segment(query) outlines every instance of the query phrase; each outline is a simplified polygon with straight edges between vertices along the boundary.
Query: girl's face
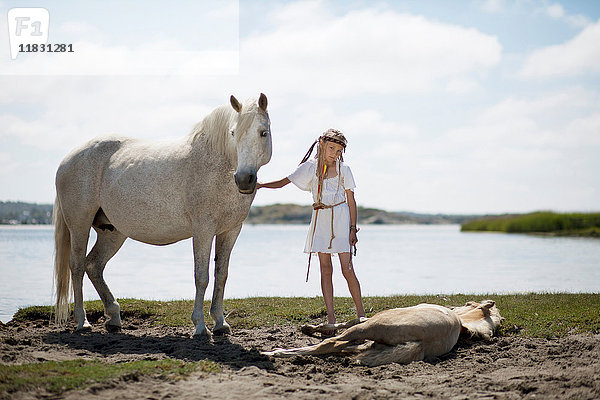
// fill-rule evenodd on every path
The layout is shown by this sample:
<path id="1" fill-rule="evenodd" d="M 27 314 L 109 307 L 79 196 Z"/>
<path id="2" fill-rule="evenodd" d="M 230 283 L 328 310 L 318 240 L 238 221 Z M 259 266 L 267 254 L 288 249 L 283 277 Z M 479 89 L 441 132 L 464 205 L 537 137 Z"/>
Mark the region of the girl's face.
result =
<path id="1" fill-rule="evenodd" d="M 330 165 L 334 163 L 340 156 L 342 154 L 343 148 L 340 144 L 328 141 L 323 141 L 324 148 L 324 152 L 325 150 L 324 156 L 326 164 Z"/>

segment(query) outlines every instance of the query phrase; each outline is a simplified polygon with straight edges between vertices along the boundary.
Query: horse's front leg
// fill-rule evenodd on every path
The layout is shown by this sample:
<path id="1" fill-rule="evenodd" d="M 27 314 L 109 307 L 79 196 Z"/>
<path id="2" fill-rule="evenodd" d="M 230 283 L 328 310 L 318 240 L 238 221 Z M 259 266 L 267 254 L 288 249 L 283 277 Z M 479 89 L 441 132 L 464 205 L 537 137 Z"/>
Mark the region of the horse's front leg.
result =
<path id="1" fill-rule="evenodd" d="M 231 332 L 229 324 L 225 321 L 223 309 L 223 302 L 225 285 L 227 280 L 230 255 L 233 247 L 243 225 L 241 225 L 233 229 L 224 233 L 217 235 L 215 247 L 216 258 L 215 267 L 215 281 L 212 300 L 210 310 L 210 314 L 215 322 L 213 333 L 217 335 L 222 334 L 227 334 Z"/>
<path id="2" fill-rule="evenodd" d="M 191 318 L 196 328 L 195 330 L 194 337 L 209 337 L 210 333 L 205 324 L 203 308 L 204 298 L 205 293 L 209 280 L 209 264 L 213 235 L 211 234 L 194 234 L 193 239 L 194 263 L 194 270 L 196 293 L 194 307 Z"/>

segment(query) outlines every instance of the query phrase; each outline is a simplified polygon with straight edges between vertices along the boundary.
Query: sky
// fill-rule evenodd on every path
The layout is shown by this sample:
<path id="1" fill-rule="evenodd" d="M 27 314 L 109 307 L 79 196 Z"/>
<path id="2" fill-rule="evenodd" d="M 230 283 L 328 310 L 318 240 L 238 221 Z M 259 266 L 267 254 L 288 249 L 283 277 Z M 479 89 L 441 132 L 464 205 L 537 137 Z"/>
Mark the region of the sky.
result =
<path id="1" fill-rule="evenodd" d="M 527 0 L 399 1 L 168 1 L 0 1 L 0 201 L 53 202 L 55 169 L 71 149 L 101 134 L 116 133 L 151 140 L 172 140 L 188 134 L 194 125 L 218 105 L 228 104 L 231 93 L 239 99 L 268 95 L 273 141 L 273 157 L 259 172 L 259 182 L 281 179 L 294 171 L 309 146 L 325 129 L 336 128 L 344 132 L 349 142 L 344 158 L 352 170 L 357 184 L 355 195 L 358 205 L 394 211 L 477 214 L 536 211 L 600 211 L 600 2 Z M 8 10 L 25 6 L 48 9 L 48 43 L 72 44 L 73 53 L 21 53 L 11 60 Z M 260 189 L 253 204 L 287 203 L 310 204 L 311 196 L 290 185 L 278 190 Z"/>

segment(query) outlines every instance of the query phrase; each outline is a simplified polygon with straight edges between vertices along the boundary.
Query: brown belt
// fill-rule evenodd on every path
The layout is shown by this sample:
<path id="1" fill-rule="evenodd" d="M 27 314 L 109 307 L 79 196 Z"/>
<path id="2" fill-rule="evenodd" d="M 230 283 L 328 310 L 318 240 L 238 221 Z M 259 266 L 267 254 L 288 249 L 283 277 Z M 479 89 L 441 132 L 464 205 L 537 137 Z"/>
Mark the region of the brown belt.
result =
<path id="1" fill-rule="evenodd" d="M 345 203 L 345 199 L 344 201 L 331 205 L 324 204 L 321 202 L 317 202 L 312 205 L 313 209 L 316 211 L 315 216 L 313 223 L 314 225 L 312 229 L 312 233 L 310 246 L 309 253 L 309 260 L 308 264 L 306 281 L 308 281 L 309 274 L 313 240 L 316 229 L 318 214 L 319 210 L 324 209 L 331 209 L 335 207 Z M 334 233 L 333 220 L 333 211 L 332 209 L 331 218 L 331 236 L 329 245 L 328 249 L 332 249 L 332 242 L 335 237 Z"/>

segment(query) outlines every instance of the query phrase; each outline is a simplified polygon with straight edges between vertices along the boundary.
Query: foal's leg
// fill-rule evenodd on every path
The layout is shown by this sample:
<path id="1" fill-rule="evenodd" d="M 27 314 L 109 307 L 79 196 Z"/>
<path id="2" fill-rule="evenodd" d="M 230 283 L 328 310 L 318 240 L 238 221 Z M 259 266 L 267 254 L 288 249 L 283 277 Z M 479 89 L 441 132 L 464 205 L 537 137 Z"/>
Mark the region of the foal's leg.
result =
<path id="1" fill-rule="evenodd" d="M 85 261 L 90 227 L 85 228 L 70 228 L 71 240 L 71 244 L 70 265 L 74 298 L 74 318 L 77 325 L 76 331 L 92 329 L 86 317 L 83 302 L 83 279 L 85 271 Z"/>
<path id="2" fill-rule="evenodd" d="M 215 281 L 210 311 L 211 316 L 215 322 L 213 330 L 213 334 L 227 334 L 231 332 L 230 325 L 224 320 L 223 306 L 224 290 L 228 274 L 228 270 L 231 251 L 240 232 L 242 225 L 222 234 L 216 237 L 215 251 L 216 255 L 215 270 Z"/>
<path id="3" fill-rule="evenodd" d="M 121 327 L 120 307 L 107 285 L 103 277 L 103 272 L 107 262 L 112 258 L 121 247 L 125 240 L 126 236 L 117 231 L 103 231 L 96 228 L 97 236 L 97 240 L 93 248 L 86 258 L 86 270 L 87 274 L 97 291 L 103 303 L 106 317 L 105 326 L 109 332 L 119 331 Z"/>
<path id="4" fill-rule="evenodd" d="M 209 280 L 209 273 L 208 273 L 213 234 L 201 232 L 193 235 L 194 266 L 194 270 L 196 291 L 194 307 L 191 318 L 196 327 L 194 337 L 210 336 L 210 333 L 206 327 L 204 317 L 203 306 L 205 293 Z"/>

